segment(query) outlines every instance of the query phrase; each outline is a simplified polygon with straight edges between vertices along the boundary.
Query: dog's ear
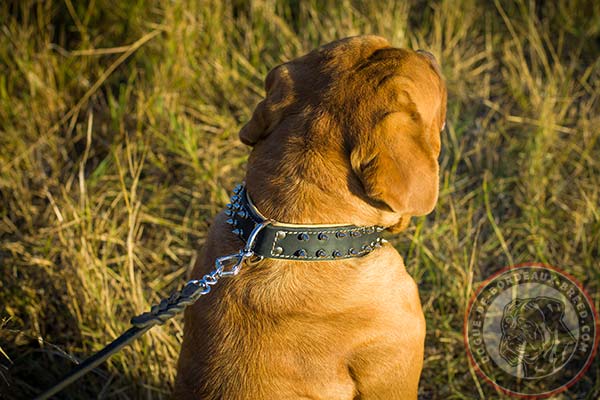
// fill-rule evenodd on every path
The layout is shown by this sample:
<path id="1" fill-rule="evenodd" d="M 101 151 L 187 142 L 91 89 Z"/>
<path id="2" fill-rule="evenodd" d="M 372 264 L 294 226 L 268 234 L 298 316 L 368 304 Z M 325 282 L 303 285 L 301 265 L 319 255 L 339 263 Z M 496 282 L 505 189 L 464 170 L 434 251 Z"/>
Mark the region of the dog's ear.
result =
<path id="1" fill-rule="evenodd" d="M 432 143 L 414 103 L 409 102 L 404 105 L 402 110 L 386 114 L 376 123 L 373 131 L 359 134 L 351 154 L 351 164 L 354 172 L 360 180 L 368 197 L 403 216 L 425 215 L 433 210 L 438 196 L 438 177 L 439 167 L 437 161 L 439 150 L 439 143 Z"/>
<path id="2" fill-rule="evenodd" d="M 255 108 L 252 118 L 244 125 L 239 133 L 239 137 L 244 144 L 253 146 L 260 140 L 267 136 L 277 125 L 280 121 L 283 115 L 285 107 L 293 101 L 292 82 L 290 75 L 290 67 L 286 65 L 280 65 L 269 72 L 265 81 L 265 88 L 266 96 Z"/>

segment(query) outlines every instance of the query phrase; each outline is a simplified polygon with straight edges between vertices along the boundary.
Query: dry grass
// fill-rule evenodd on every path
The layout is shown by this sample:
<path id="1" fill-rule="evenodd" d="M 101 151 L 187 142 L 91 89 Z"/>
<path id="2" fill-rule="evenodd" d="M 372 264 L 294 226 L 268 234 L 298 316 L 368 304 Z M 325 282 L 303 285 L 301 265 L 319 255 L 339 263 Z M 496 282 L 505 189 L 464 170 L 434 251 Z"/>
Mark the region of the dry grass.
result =
<path id="1" fill-rule="evenodd" d="M 227 192 L 242 176 L 248 150 L 237 140 L 238 131 L 263 93 L 261 80 L 270 68 L 330 40 L 354 34 L 378 32 L 397 46 L 431 49 L 441 62 L 449 87 L 448 127 L 443 136 L 441 195 L 435 214 L 414 220 L 409 231 L 393 240 L 420 286 L 428 327 L 426 358 L 421 388 L 422 398 L 494 398 L 501 397 L 469 368 L 461 334 L 464 311 L 470 294 L 482 279 L 505 265 L 534 260 L 556 265 L 578 278 L 593 296 L 596 308 L 600 308 L 600 129 L 600 3 L 592 1 L 529 2 L 425 1 L 390 2 L 258 0 L 250 3 L 203 0 L 178 3 L 144 0 L 126 2 L 59 0 L 0 3 L 0 324 L 0 398 L 28 398 L 70 368 L 73 359 L 89 355 L 128 327 L 128 319 L 180 285 L 201 248 L 210 218 L 225 204 Z M 63 394 L 63 398 L 165 399 L 171 385 L 182 332 L 181 318 L 154 330 Z M 560 399 L 600 397 L 600 368 L 597 361 L 585 377 Z"/>

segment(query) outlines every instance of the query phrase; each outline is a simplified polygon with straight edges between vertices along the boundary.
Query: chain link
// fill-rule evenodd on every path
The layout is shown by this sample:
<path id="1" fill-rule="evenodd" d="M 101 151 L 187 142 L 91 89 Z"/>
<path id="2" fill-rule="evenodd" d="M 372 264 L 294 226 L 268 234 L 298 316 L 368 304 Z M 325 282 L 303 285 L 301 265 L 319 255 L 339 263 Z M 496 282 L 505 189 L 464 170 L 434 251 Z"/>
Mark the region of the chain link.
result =
<path id="1" fill-rule="evenodd" d="M 198 280 L 191 280 L 186 283 L 183 288 L 173 293 L 166 299 L 162 299 L 159 303 L 152 306 L 150 311 L 141 314 L 131 319 L 131 324 L 138 328 L 145 328 L 163 324 L 168 320 L 180 313 L 188 306 L 194 303 L 202 296 L 207 294 L 211 291 L 211 287 L 217 284 L 222 277 L 228 277 L 237 275 L 244 263 L 255 256 L 252 249 L 258 233 L 271 221 L 265 221 L 256 225 L 250 235 L 244 248 L 236 254 L 218 257 L 215 262 L 215 269 Z"/>

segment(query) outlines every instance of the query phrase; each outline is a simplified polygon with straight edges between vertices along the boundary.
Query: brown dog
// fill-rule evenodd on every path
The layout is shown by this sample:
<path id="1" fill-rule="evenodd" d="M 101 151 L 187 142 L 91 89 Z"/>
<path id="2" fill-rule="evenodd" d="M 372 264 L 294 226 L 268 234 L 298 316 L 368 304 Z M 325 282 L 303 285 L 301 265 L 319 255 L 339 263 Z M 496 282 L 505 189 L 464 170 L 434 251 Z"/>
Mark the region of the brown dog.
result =
<path id="1" fill-rule="evenodd" d="M 446 88 L 432 55 L 391 47 L 385 39 L 375 36 L 361 36 L 336 41 L 273 69 L 266 78 L 266 98 L 258 104 L 252 118 L 240 132 L 241 141 L 254 147 L 249 159 L 245 187 L 259 210 L 270 219 L 295 224 L 352 224 L 360 226 L 381 225 L 397 232 L 407 226 L 410 216 L 428 214 L 437 202 L 440 136 L 446 113 Z M 406 272 L 402 258 L 392 246 L 385 245 L 366 256 L 336 261 L 294 261 L 266 259 L 253 266 L 245 265 L 238 276 L 221 281 L 212 292 L 186 311 L 184 336 L 174 395 L 176 399 L 415 399 L 423 360 L 425 323 L 415 282 Z M 237 252 L 243 245 L 219 214 L 212 225 L 202 258 L 191 275 L 197 279 L 212 269 L 216 257 Z"/>

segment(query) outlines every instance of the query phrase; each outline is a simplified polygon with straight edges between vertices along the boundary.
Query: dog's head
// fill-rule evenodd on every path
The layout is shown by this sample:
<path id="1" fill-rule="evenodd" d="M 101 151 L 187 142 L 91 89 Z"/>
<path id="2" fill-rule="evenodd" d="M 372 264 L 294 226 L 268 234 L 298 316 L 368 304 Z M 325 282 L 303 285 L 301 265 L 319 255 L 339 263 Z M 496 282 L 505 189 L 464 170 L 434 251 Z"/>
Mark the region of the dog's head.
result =
<path id="1" fill-rule="evenodd" d="M 352 191 L 361 192 L 371 204 L 386 211 L 391 211 L 405 217 L 426 214 L 433 209 L 438 197 L 438 158 L 440 150 L 440 132 L 445 123 L 446 105 L 446 89 L 437 63 L 430 53 L 391 47 L 385 39 L 377 36 L 359 36 L 336 41 L 273 69 L 268 75 L 265 82 L 266 98 L 258 104 L 251 119 L 239 133 L 243 143 L 261 148 L 264 154 L 274 157 L 295 149 L 302 154 L 317 154 L 336 162 L 332 169 L 344 164 L 347 182 Z M 303 176 L 309 180 L 310 173 Z"/>

